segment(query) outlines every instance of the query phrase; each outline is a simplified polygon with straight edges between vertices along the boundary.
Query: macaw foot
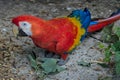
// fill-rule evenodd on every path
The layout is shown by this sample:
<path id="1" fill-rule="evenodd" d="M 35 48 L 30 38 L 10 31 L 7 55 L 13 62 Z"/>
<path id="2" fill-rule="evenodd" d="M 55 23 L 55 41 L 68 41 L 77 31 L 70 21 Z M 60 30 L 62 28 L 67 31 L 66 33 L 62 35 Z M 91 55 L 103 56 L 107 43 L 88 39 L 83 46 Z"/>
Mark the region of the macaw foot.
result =
<path id="1" fill-rule="evenodd" d="M 53 57 L 54 53 L 47 51 L 45 51 L 44 57 L 50 58 Z"/>
<path id="2" fill-rule="evenodd" d="M 45 55 L 44 56 L 48 58 L 52 58 L 59 59 L 57 63 L 59 63 L 57 64 L 61 66 L 64 65 L 68 62 L 69 58 L 68 59 L 68 54 L 66 53 L 61 54 L 61 55 L 53 53 L 54 52 L 45 51 Z"/>
<path id="3" fill-rule="evenodd" d="M 49 51 L 45 51 L 45 55 L 44 56 L 48 58 L 55 58 L 59 59 L 60 57 L 60 56 L 54 53 Z"/>
<path id="4" fill-rule="evenodd" d="M 65 60 L 61 58 L 57 63 L 57 64 L 61 66 L 66 64 L 69 60 L 69 58 L 68 56 Z"/>

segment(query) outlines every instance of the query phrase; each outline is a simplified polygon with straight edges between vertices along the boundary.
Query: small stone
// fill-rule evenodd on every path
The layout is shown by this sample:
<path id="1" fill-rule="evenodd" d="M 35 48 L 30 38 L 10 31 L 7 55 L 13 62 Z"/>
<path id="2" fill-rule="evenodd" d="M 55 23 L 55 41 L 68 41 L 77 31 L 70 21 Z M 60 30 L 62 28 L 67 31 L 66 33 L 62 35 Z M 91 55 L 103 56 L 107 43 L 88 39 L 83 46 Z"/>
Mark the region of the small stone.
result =
<path id="1" fill-rule="evenodd" d="M 1 30 L 5 32 L 8 30 L 4 28 Z"/>
<path id="2" fill-rule="evenodd" d="M 12 78 L 10 78 L 10 80 L 15 80 Z"/>
<path id="3" fill-rule="evenodd" d="M 69 7 L 66 8 L 69 12 L 72 8 Z"/>

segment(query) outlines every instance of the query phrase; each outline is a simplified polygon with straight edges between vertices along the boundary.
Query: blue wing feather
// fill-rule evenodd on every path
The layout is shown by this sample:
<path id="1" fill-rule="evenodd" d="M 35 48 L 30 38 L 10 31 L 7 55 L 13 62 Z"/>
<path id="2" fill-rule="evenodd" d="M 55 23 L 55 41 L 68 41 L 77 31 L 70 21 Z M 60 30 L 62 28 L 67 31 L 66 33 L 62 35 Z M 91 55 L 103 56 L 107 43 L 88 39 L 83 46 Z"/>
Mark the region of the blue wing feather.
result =
<path id="1" fill-rule="evenodd" d="M 72 13 L 67 17 L 75 17 L 79 20 L 82 25 L 83 28 L 87 29 L 89 24 L 90 24 L 91 19 L 91 15 L 88 9 L 86 8 L 85 7 L 84 11 L 80 9 L 81 10 L 76 10 L 72 11 Z"/>
<path id="2" fill-rule="evenodd" d="M 94 25 L 99 23 L 96 21 L 91 21 L 89 26 Z"/>
<path id="3" fill-rule="evenodd" d="M 67 17 L 74 17 L 78 20 L 79 20 L 82 25 L 82 29 L 83 27 L 86 31 L 86 33 L 82 36 L 80 41 L 83 41 L 87 33 L 87 29 L 90 23 L 91 19 L 91 15 L 88 9 L 86 8 L 83 10 L 79 9 L 81 10 L 76 10 L 72 11 L 72 13 Z"/>

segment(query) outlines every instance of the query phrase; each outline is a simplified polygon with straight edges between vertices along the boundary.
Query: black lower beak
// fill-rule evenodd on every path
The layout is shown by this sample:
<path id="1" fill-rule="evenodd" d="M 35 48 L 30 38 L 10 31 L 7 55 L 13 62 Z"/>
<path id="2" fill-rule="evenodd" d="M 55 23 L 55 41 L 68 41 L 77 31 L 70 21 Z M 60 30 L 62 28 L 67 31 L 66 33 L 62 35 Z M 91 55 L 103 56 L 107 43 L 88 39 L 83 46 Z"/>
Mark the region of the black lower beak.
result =
<path id="1" fill-rule="evenodd" d="M 29 36 L 21 29 L 19 29 L 18 37 L 19 36 Z"/>

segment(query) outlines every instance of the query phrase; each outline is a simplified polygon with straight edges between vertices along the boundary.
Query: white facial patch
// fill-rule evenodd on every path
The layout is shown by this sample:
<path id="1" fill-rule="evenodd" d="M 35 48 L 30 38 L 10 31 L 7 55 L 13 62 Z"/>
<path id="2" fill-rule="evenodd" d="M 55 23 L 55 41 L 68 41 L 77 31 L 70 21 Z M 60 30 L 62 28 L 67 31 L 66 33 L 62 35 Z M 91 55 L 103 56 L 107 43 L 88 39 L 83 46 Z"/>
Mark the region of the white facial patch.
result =
<path id="1" fill-rule="evenodd" d="M 21 29 L 29 36 L 33 35 L 32 34 L 31 28 L 31 24 L 29 22 L 23 21 L 24 22 L 19 22 L 19 25 L 20 29 Z"/>

